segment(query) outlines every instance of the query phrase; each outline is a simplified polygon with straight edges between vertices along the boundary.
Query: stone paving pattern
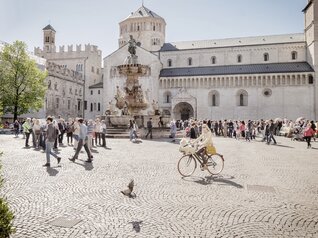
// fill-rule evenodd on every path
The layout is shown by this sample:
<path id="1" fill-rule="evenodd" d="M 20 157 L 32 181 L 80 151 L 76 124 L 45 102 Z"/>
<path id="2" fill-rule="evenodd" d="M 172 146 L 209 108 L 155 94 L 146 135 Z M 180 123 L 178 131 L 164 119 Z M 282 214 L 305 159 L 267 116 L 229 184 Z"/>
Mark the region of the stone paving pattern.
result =
<path id="1" fill-rule="evenodd" d="M 15 224 L 17 231 L 13 238 L 40 237 L 38 238 L 83 237 L 95 238 L 104 237 L 318 237 L 318 142 L 313 143 L 313 149 L 307 149 L 305 142 L 296 142 L 286 138 L 277 137 L 278 145 L 269 145 L 259 142 L 248 142 L 225 138 L 214 138 L 217 150 L 225 156 L 225 167 L 221 175 L 212 177 L 205 171 L 198 169 L 192 177 L 182 178 L 179 174 L 176 167 L 178 159 L 181 155 L 178 151 L 178 144 L 167 140 L 154 141 L 146 140 L 138 144 L 131 143 L 126 139 L 107 139 L 107 145 L 112 149 L 96 148 L 93 164 L 85 163 L 87 153 L 80 153 L 80 159 L 73 163 L 67 160 L 74 152 L 73 147 L 61 147 L 59 153 L 62 158 L 61 167 L 56 167 L 56 160 L 52 157 L 52 167 L 48 169 L 41 166 L 45 163 L 45 153 L 32 149 L 23 148 L 24 140 L 15 138 L 11 135 L 0 135 L 0 150 L 5 151 L 1 159 L 3 167 L 1 172 L 5 180 L 0 194 L 6 197 L 15 215 Z M 132 177 L 135 181 L 135 190 L 137 197 L 133 199 L 124 196 L 119 192 L 124 189 Z"/>

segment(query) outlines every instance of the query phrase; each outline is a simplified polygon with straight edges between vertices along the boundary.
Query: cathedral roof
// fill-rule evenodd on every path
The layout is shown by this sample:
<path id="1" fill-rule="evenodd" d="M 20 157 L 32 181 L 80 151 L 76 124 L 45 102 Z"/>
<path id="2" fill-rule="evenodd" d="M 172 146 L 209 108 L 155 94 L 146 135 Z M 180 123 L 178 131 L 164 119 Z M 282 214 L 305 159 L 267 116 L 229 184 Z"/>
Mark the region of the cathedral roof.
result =
<path id="1" fill-rule="evenodd" d="M 291 63 L 279 63 L 259 64 L 237 65 L 216 66 L 198 67 L 171 68 L 162 69 L 160 73 L 160 77 L 170 77 L 191 76 L 217 75 L 224 75 L 247 74 L 256 74 L 279 73 L 283 73 L 314 72 L 313 68 L 306 62 L 293 62 Z"/>
<path id="2" fill-rule="evenodd" d="M 154 12 L 142 5 L 137 11 L 131 13 L 125 20 L 127 19 L 136 18 L 149 17 L 163 19 L 163 18 Z"/>
<path id="3" fill-rule="evenodd" d="M 264 45 L 273 44 L 292 43 L 305 42 L 305 35 L 302 33 L 298 33 L 294 34 L 275 35 L 265 36 L 246 37 L 236 38 L 221 39 L 209 40 L 190 41 L 178 42 L 173 42 L 164 44 L 160 51 L 170 51 L 185 50 L 198 49 L 213 48 L 228 47 L 241 46 Z"/>
<path id="4" fill-rule="evenodd" d="M 54 28 L 49 24 L 50 25 L 48 25 L 41 30 L 51 30 L 55 32 L 56 32 Z"/>

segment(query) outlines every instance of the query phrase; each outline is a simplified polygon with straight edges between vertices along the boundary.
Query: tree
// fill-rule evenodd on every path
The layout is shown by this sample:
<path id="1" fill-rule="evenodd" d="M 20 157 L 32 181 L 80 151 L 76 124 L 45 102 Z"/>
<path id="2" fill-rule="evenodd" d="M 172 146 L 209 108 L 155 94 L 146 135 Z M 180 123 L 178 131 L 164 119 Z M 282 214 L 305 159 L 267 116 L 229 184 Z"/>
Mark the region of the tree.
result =
<path id="1" fill-rule="evenodd" d="M 25 43 L 20 41 L 16 41 L 11 45 L 6 45 L 0 53 L 0 108 L 2 107 L 3 113 L 12 113 L 14 116 L 14 120 L 16 120 L 17 116 L 34 110 L 38 110 L 43 107 L 43 103 L 46 90 L 46 86 L 44 81 L 47 75 L 47 73 L 39 69 L 35 61 L 31 59 L 27 52 L 27 47 Z"/>

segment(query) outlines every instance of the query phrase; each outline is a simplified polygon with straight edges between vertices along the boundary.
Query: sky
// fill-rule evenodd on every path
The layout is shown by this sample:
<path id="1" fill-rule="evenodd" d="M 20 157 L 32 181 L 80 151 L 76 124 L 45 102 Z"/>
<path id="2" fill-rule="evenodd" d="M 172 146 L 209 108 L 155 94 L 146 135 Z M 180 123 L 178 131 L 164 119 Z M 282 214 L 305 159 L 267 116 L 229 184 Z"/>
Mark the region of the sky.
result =
<path id="1" fill-rule="evenodd" d="M 43 46 L 43 36 L 42 29 L 50 23 L 56 31 L 56 47 L 63 45 L 72 45 L 90 43 L 99 47 L 104 57 L 110 54 L 118 48 L 119 22 L 123 20 L 142 5 L 142 0 L 21 0 L 0 0 L 0 41 L 11 43 L 17 40 L 24 41 L 28 46 L 28 51 L 34 52 L 34 47 Z M 163 17 L 167 23 L 166 30 L 166 42 L 218 39 L 251 36 L 273 35 L 291 33 L 302 33 L 304 29 L 304 15 L 302 11 L 308 0 L 144 0 L 144 6 Z"/>

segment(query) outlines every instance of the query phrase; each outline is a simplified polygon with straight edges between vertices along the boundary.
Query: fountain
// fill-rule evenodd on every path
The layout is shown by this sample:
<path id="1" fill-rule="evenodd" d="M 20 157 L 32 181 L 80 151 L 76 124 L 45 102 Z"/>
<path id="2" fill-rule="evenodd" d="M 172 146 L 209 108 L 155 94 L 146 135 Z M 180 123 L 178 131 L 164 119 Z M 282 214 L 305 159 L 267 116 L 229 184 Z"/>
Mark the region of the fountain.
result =
<path id="1" fill-rule="evenodd" d="M 125 127 L 129 124 L 129 120 L 134 119 L 137 123 L 139 127 L 143 127 L 150 116 L 153 120 L 153 126 L 156 127 L 160 119 L 160 116 L 158 103 L 153 100 L 152 105 L 153 110 L 145 110 L 149 108 L 149 102 L 145 96 L 141 86 L 139 82 L 139 77 L 142 77 L 146 75 L 150 72 L 150 67 L 146 65 L 140 65 L 138 61 L 138 57 L 136 54 L 136 46 L 138 45 L 131 35 L 130 37 L 128 51 L 130 55 L 126 57 L 123 64 L 116 67 L 119 75 L 127 77 L 122 91 L 118 85 L 117 88 L 116 93 L 114 98 L 116 102 L 115 105 L 120 113 L 115 114 L 113 109 L 112 100 L 109 104 L 109 111 L 108 109 L 107 114 L 108 121 L 111 126 L 118 127 Z"/>

